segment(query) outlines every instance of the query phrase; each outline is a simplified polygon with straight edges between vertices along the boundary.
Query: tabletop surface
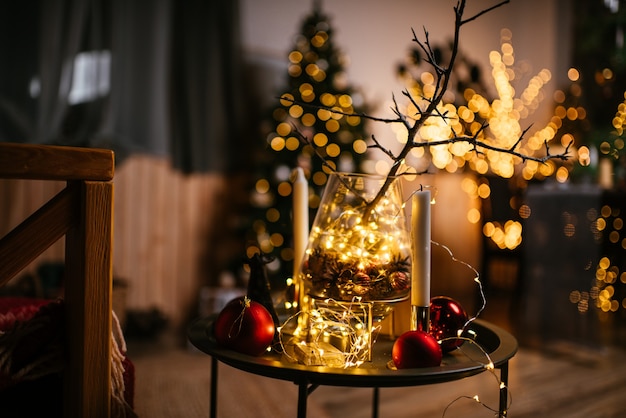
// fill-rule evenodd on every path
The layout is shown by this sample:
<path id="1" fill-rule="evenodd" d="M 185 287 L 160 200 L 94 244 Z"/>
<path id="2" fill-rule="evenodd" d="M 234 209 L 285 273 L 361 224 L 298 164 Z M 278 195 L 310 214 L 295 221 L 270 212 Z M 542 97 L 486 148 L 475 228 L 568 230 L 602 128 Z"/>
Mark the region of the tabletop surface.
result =
<path id="1" fill-rule="evenodd" d="M 323 366 L 308 366 L 283 360 L 280 353 L 270 352 L 257 357 L 242 354 L 218 346 L 212 332 L 213 318 L 201 318 L 194 321 L 188 329 L 188 340 L 198 349 L 223 363 L 247 372 L 268 377 L 291 381 L 297 384 L 304 383 L 321 385 L 363 387 L 392 387 L 413 386 L 451 381 L 481 373 L 487 370 L 486 366 L 491 362 L 496 368 L 510 361 L 517 351 L 518 345 L 516 340 L 510 333 L 486 321 L 476 320 L 470 324 L 469 329 L 474 337 L 474 342 L 467 341 L 458 349 L 444 355 L 440 367 L 432 367 L 396 370 L 388 367 L 391 357 L 393 341 L 385 338 L 380 338 L 373 345 L 371 362 L 366 362 L 357 367 L 341 368 L 334 368 Z"/>

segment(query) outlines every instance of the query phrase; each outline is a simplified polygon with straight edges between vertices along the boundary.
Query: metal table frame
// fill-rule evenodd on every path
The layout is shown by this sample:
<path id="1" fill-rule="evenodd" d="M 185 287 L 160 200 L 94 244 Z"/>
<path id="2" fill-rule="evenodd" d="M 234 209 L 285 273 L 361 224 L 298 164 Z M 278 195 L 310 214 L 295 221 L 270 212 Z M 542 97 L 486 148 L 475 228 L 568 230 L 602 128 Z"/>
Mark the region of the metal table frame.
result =
<path id="1" fill-rule="evenodd" d="M 372 417 L 377 418 L 379 409 L 380 397 L 379 389 L 383 387 L 403 387 L 448 382 L 479 374 L 486 371 L 484 363 L 472 359 L 464 354 L 446 354 L 441 366 L 430 368 L 391 370 L 386 365 L 391 358 L 391 349 L 393 341 L 379 341 L 375 343 L 372 362 L 356 368 L 341 369 L 318 366 L 308 366 L 280 361 L 280 355 L 272 353 L 258 357 L 249 356 L 218 347 L 212 335 L 211 328 L 213 318 L 202 318 L 193 322 L 188 331 L 189 341 L 197 348 L 212 357 L 211 369 L 210 408 L 210 418 L 217 418 L 218 370 L 219 362 L 249 373 L 292 382 L 298 386 L 298 395 L 297 418 L 306 418 L 308 397 L 319 386 L 373 387 L 372 408 Z M 499 417 L 506 417 L 508 405 L 508 390 L 509 360 L 517 353 L 518 343 L 512 335 L 498 327 L 482 320 L 477 320 L 472 323 L 470 328 L 476 337 L 476 341 L 489 356 L 495 368 L 499 369 L 501 385 L 499 389 Z M 465 343 L 464 350 L 470 349 L 475 344 Z M 474 354 L 481 352 L 478 348 Z"/>

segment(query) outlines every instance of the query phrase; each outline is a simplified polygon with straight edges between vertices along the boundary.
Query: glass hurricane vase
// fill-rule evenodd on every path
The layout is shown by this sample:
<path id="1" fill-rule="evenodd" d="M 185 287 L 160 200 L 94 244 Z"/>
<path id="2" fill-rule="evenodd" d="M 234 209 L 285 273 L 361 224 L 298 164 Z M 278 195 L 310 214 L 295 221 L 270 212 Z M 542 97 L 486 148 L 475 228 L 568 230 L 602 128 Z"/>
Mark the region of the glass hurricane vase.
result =
<path id="1" fill-rule="evenodd" d="M 393 308 L 393 304 L 407 298 L 410 291 L 410 235 L 405 218 L 400 180 L 395 178 L 382 194 L 385 177 L 373 175 L 342 173 L 331 173 L 325 189 L 311 231 L 302 266 L 303 280 L 308 294 L 318 303 L 327 300 L 350 303 L 355 301 L 371 303 L 373 320 L 382 320 Z"/>

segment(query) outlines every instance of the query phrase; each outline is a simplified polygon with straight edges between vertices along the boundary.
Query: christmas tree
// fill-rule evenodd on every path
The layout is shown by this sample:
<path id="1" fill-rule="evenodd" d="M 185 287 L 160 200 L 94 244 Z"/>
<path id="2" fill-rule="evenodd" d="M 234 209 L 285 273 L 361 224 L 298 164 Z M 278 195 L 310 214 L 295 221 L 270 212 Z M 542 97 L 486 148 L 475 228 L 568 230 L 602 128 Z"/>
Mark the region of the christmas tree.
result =
<path id="1" fill-rule="evenodd" d="M 345 58 L 333 42 L 333 28 L 328 16 L 322 12 L 319 2 L 314 2 L 313 11 L 303 21 L 288 56 L 289 61 L 286 87 L 276 95 L 282 98 L 270 112 L 261 127 L 265 147 L 258 157 L 256 180 L 251 194 L 252 218 L 253 222 L 249 229 L 246 252 L 248 256 L 257 253 L 273 257 L 273 261 L 267 265 L 269 278 L 273 288 L 283 286 L 293 273 L 292 206 L 292 193 L 291 174 L 296 167 L 302 167 L 309 184 L 309 218 L 312 222 L 330 171 L 361 172 L 366 158 L 367 140 L 364 120 L 357 116 L 350 117 L 320 109 L 323 105 L 344 113 L 361 113 L 366 111 L 362 97 L 354 87 L 349 84 L 345 70 Z M 316 145 L 316 149 L 301 140 L 300 134 Z M 305 106 L 293 102 L 295 101 L 311 106 Z"/>

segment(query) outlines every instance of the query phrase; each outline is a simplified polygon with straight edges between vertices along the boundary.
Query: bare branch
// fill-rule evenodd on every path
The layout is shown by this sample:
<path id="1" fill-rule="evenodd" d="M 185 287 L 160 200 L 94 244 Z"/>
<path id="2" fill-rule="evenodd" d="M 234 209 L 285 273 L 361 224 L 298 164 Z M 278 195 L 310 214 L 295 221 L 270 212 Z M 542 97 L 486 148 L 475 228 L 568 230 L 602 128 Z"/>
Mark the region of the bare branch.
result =
<path id="1" fill-rule="evenodd" d="M 532 124 L 530 125 L 524 129 L 522 133 L 517 140 L 511 147 L 510 150 L 514 150 L 517 149 L 520 144 L 521 144 L 522 140 L 532 125 Z"/>
<path id="2" fill-rule="evenodd" d="M 325 156 L 321 153 L 319 148 L 306 136 L 299 131 L 298 127 L 292 124 L 292 130 L 298 138 L 300 142 L 310 146 L 318 157 L 322 161 L 322 165 L 327 168 L 331 171 L 336 171 L 335 167 L 334 167 L 326 160 Z"/>
<path id="3" fill-rule="evenodd" d="M 478 18 L 483 15 L 510 2 L 510 0 L 504 0 L 499 3 L 482 11 L 471 17 L 461 21 L 461 25 L 463 25 L 477 19 Z"/>
<path id="4" fill-rule="evenodd" d="M 463 19 L 464 10 L 467 0 L 459 0 L 454 8 L 455 15 L 454 32 L 450 55 L 446 63 L 439 63 L 434 50 L 430 43 L 428 30 L 424 29 L 424 40 L 420 41 L 413 29 L 413 40 L 425 55 L 424 61 L 431 66 L 435 74 L 434 89 L 432 96 L 415 98 L 405 89 L 402 93 L 416 109 L 416 115 L 410 116 L 402 112 L 394 95 L 392 110 L 396 118 L 382 118 L 362 113 L 352 113 L 344 112 L 339 109 L 302 103 L 285 96 L 280 99 L 315 109 L 323 109 L 333 113 L 345 116 L 357 116 L 372 121 L 390 124 L 400 123 L 406 128 L 406 141 L 401 150 L 396 154 L 386 148 L 372 135 L 373 144 L 367 148 L 380 150 L 393 161 L 384 183 L 378 193 L 367 205 L 373 207 L 385 194 L 388 188 L 398 175 L 404 175 L 409 173 L 400 173 L 401 168 L 410 151 L 415 148 L 426 147 L 463 142 L 471 145 L 472 151 L 482 155 L 488 150 L 508 154 L 526 161 L 532 161 L 544 163 L 551 159 L 567 160 L 571 144 L 568 145 L 563 153 L 552 155 L 547 141 L 545 141 L 545 155 L 539 157 L 525 154 L 519 150 L 523 140 L 530 127 L 526 128 L 512 146 L 500 146 L 495 142 L 488 142 L 483 135 L 488 126 L 484 121 L 472 135 L 456 135 L 452 137 L 434 141 L 416 141 L 420 129 L 431 118 L 440 118 L 447 121 L 450 117 L 447 110 L 442 110 L 440 106 L 448 89 L 452 73 L 459 50 L 460 30 L 462 26 L 497 8 L 507 4 L 511 0 L 503 0 L 492 6 L 468 18 Z M 333 167 L 326 161 L 315 145 L 308 140 L 304 135 L 296 131 L 300 138 L 312 147 L 320 158 L 324 161 L 324 165 L 334 171 Z"/>
<path id="5" fill-rule="evenodd" d="M 381 151 L 393 160 L 396 160 L 396 158 L 392 151 L 382 146 L 378 140 L 376 139 L 374 135 L 370 136 L 374 142 L 374 145 L 369 145 L 368 148 L 371 149 L 377 149 Z"/>
<path id="6" fill-rule="evenodd" d="M 359 117 L 373 121 L 377 122 L 388 123 L 401 123 L 403 120 L 396 119 L 392 119 L 376 117 L 365 113 L 355 113 L 345 112 L 335 108 L 331 108 L 326 106 L 300 102 L 285 95 L 284 95 L 279 98 L 281 101 L 285 101 L 305 107 L 317 110 L 325 110 L 335 114 L 346 116 L 354 116 Z"/>
<path id="7" fill-rule="evenodd" d="M 425 62 L 432 66 L 437 74 L 443 74 L 446 70 L 440 66 L 438 62 L 436 62 L 434 51 L 430 44 L 429 33 L 425 28 L 424 31 L 425 42 L 420 41 L 416 34 L 412 28 L 413 38 L 413 42 L 415 42 L 426 55 Z"/>

